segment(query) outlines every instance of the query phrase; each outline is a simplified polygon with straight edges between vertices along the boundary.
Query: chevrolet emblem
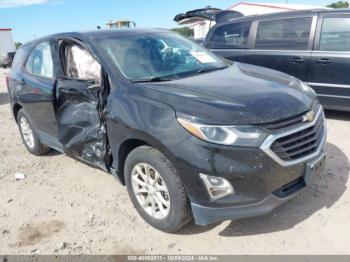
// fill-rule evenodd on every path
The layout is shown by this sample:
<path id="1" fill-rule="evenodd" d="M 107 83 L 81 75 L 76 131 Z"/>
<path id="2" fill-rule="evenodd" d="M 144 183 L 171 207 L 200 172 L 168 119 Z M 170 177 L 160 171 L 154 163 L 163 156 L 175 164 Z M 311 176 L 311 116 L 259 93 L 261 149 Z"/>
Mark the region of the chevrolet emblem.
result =
<path id="1" fill-rule="evenodd" d="M 303 122 L 311 122 L 315 119 L 315 115 L 314 111 L 309 111 L 308 113 L 303 116 Z"/>

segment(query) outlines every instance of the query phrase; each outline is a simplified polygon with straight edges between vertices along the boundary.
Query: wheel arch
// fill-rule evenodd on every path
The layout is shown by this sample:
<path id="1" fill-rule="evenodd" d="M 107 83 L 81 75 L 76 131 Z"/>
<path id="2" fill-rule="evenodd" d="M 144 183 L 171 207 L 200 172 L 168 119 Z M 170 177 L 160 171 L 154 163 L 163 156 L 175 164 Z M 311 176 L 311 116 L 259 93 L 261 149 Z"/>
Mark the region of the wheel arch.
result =
<path id="1" fill-rule="evenodd" d="M 172 162 L 172 157 L 164 146 L 157 141 L 155 141 L 152 139 L 148 139 L 143 136 L 139 137 L 135 135 L 134 137 L 130 137 L 125 140 L 120 144 L 118 148 L 112 148 L 113 160 L 112 166 L 116 172 L 117 177 L 120 182 L 125 186 L 125 178 L 124 169 L 125 161 L 128 155 L 136 148 L 142 146 L 147 145 L 154 148 L 158 150 L 166 157 Z"/>
<path id="2" fill-rule="evenodd" d="M 124 167 L 125 161 L 128 155 L 136 148 L 140 146 L 146 145 L 150 145 L 147 142 L 141 139 L 134 138 L 130 138 L 126 140 L 120 145 L 120 146 L 118 150 L 117 160 L 118 160 L 115 169 L 116 167 L 118 177 L 120 182 L 124 185 L 125 185 Z"/>
<path id="3" fill-rule="evenodd" d="M 20 104 L 16 103 L 13 105 L 13 114 L 16 122 L 17 122 L 18 112 L 23 108 Z"/>

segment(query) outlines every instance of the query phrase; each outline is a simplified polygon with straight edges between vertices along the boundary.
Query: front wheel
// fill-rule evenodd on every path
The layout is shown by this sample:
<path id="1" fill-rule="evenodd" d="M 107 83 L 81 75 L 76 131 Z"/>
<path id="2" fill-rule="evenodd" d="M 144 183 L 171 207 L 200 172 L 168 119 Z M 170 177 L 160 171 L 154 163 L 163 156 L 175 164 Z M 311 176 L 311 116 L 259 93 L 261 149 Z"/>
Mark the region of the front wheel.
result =
<path id="1" fill-rule="evenodd" d="M 175 232 L 191 221 L 192 217 L 190 206 L 184 187 L 175 169 L 166 157 L 156 149 L 148 146 L 141 146 L 132 151 L 128 156 L 125 163 L 125 173 L 128 192 L 133 203 L 138 212 L 147 223 L 160 230 L 167 232 Z"/>

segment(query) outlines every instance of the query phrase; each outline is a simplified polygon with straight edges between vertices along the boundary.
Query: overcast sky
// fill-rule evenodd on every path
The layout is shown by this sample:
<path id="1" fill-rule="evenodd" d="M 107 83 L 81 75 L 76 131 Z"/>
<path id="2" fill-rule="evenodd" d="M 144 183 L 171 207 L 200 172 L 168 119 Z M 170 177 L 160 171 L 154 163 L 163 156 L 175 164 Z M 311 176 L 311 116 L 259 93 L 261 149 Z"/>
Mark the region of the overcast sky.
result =
<path id="1" fill-rule="evenodd" d="M 24 42 L 32 39 L 38 37 L 53 33 L 79 30 L 94 29 L 98 25 L 105 27 L 106 22 L 110 19 L 128 19 L 135 20 L 138 27 L 154 27 L 169 28 L 178 26 L 172 20 L 175 15 L 182 12 L 211 5 L 211 6 L 225 9 L 240 1 L 226 0 L 0 0 L 0 28 L 12 28 L 15 41 Z M 333 0 L 288 0 L 288 3 L 295 4 L 308 4 L 325 6 Z M 261 1 L 244 1 L 242 2 L 285 3 L 285 0 L 263 0 Z"/>

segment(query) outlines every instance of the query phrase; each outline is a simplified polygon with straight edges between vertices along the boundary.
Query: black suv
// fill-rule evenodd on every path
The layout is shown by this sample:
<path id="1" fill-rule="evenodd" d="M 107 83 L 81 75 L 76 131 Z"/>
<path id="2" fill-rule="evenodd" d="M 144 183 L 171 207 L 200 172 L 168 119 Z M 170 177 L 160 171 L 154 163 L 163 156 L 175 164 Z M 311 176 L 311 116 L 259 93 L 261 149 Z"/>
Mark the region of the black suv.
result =
<path id="1" fill-rule="evenodd" d="M 196 223 L 203 225 L 227 219 L 241 218 L 265 214 L 294 196 L 319 175 L 324 166 L 326 133 L 323 110 L 311 88 L 295 78 L 273 70 L 239 63 L 228 63 L 191 41 L 165 30 L 118 29 L 78 33 L 64 33 L 51 36 L 26 44 L 17 51 L 9 80 L 9 91 L 12 109 L 25 145 L 30 152 L 36 155 L 45 154 L 52 148 L 110 173 L 126 185 L 132 201 L 139 213 L 149 224 L 163 231 L 174 232 L 194 218 Z"/>
<path id="2" fill-rule="evenodd" d="M 265 15 L 243 17 L 215 25 L 208 34 L 203 44 L 213 52 L 228 59 L 270 68 L 278 70 L 294 76 L 309 84 L 316 92 L 325 108 L 330 109 L 350 111 L 350 9 L 342 9 L 338 10 L 318 10 L 280 13 Z"/>

